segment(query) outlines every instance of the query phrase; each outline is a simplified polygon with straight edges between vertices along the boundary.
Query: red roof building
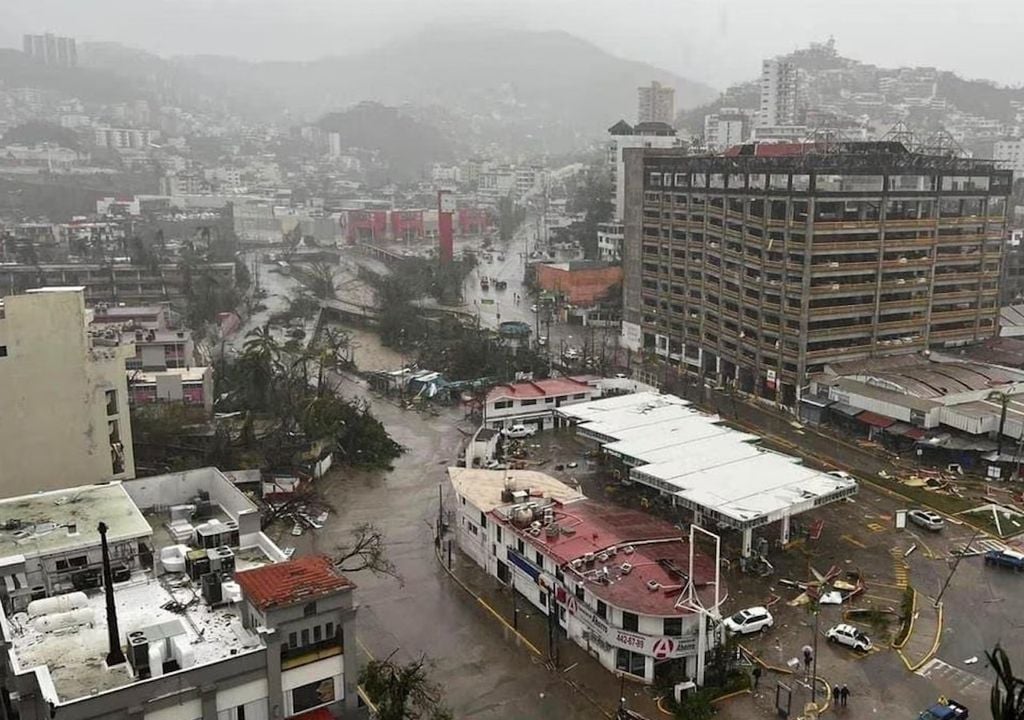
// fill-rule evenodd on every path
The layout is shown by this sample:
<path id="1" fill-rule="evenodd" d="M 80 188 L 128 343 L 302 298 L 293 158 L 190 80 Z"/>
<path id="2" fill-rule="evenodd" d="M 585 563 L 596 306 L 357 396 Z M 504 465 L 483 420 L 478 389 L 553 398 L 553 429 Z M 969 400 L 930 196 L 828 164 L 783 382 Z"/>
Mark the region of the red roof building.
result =
<path id="1" fill-rule="evenodd" d="M 535 424 L 540 430 L 552 427 L 554 423 L 554 408 L 569 404 L 588 401 L 600 397 L 601 393 L 597 376 L 576 376 L 527 381 L 497 385 L 488 392 L 484 408 L 484 424 L 489 427 L 498 428 L 513 424 Z"/>
<path id="2" fill-rule="evenodd" d="M 334 594 L 340 591 L 354 589 L 355 585 L 337 569 L 328 557 L 320 555 L 312 555 L 236 573 L 235 577 L 249 602 L 261 611 L 309 602 L 321 597 Z"/>

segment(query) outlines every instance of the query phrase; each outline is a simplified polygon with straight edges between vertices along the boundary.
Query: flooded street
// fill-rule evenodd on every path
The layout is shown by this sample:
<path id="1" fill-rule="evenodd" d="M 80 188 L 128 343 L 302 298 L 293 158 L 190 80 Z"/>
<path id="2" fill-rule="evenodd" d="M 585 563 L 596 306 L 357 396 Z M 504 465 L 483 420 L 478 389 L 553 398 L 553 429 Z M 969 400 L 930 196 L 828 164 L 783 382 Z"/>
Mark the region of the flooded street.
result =
<path id="1" fill-rule="evenodd" d="M 434 661 L 435 676 L 444 680 L 447 698 L 457 717 L 516 720 L 537 720 L 556 717 L 582 720 L 593 717 L 593 707 L 576 695 L 525 650 L 506 639 L 498 623 L 443 572 L 434 554 L 433 527 L 438 515 L 438 490 L 442 483 L 447 493 L 446 467 L 454 462 L 464 436 L 458 430 L 470 430 L 457 409 L 444 409 L 437 417 L 404 410 L 385 400 L 374 398 L 360 381 L 343 378 L 341 393 L 366 398 L 395 439 L 408 449 L 389 472 L 355 472 L 345 469 L 333 472 L 324 481 L 325 492 L 336 510 L 324 530 L 297 538 L 288 537 L 303 551 L 312 550 L 329 553 L 350 540 L 350 530 L 362 523 L 373 523 L 385 533 L 388 553 L 404 582 L 363 572 L 355 575 L 359 613 L 359 641 L 377 659 L 395 652 L 401 661 L 425 656 Z"/>

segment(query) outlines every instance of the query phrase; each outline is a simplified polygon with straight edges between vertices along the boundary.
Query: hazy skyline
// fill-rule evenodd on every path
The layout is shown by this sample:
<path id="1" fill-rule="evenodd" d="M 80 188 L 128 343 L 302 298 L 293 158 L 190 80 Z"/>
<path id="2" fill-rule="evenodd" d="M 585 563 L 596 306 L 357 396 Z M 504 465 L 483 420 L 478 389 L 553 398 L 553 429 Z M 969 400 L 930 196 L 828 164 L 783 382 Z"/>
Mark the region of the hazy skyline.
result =
<path id="1" fill-rule="evenodd" d="M 485 26 L 566 31 L 622 57 L 644 61 L 721 89 L 731 83 L 756 77 L 761 60 L 834 35 L 840 54 L 881 66 L 932 65 L 972 78 L 987 78 L 1007 85 L 1024 83 L 1024 70 L 1010 58 L 1024 26 L 1024 4 L 1008 0 L 991 0 L 983 5 L 960 0 L 831 0 L 827 3 L 786 0 L 765 3 L 757 0 L 541 0 L 372 0 L 365 2 L 342 0 L 36 0 L 0 7 L 0 44 L 20 48 L 21 33 L 50 31 L 87 40 L 115 40 L 160 54 L 222 54 L 254 59 L 302 60 L 361 51 L 430 26 L 456 22 Z"/>

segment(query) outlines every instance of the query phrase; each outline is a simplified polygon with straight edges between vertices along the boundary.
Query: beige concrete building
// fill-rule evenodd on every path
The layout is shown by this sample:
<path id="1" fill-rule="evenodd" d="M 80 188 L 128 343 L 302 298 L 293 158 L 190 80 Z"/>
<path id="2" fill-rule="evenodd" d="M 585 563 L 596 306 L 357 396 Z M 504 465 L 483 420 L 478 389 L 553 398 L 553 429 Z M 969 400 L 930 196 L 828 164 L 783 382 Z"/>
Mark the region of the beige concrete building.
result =
<path id="1" fill-rule="evenodd" d="M 82 287 L 41 289 L 0 299 L 0 395 L 4 400 L 4 410 L 0 415 L 0 496 L 6 497 L 82 484 L 135 477 L 125 364 L 126 359 L 134 356 L 133 345 L 91 336 L 87 329 L 91 310 L 86 311 Z"/>

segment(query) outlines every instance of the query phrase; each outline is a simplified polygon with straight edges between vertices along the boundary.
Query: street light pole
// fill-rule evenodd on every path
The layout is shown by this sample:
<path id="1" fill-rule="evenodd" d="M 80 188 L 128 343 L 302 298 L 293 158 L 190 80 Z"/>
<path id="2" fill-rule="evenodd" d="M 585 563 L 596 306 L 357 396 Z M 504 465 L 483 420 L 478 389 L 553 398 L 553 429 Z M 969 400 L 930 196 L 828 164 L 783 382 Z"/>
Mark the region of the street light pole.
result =
<path id="1" fill-rule="evenodd" d="M 811 700 L 812 704 L 816 702 L 817 677 L 816 668 L 818 652 L 819 623 L 820 613 L 820 597 L 815 604 L 814 616 L 815 615 L 813 648 L 812 667 Z"/>

